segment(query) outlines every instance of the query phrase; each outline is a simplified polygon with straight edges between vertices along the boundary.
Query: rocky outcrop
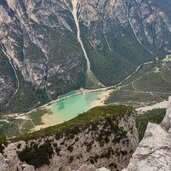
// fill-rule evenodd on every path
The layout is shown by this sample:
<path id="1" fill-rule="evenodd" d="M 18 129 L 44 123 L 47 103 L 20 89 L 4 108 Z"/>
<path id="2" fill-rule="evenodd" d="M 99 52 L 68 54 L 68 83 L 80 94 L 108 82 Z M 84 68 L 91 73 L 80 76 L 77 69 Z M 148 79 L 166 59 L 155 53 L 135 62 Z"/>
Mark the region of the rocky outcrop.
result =
<path id="1" fill-rule="evenodd" d="M 21 141 L 14 143 L 9 144 L 5 149 L 3 155 L 6 157 L 2 157 L 1 162 L 6 170 L 5 169 L 2 171 L 18 171 L 16 170 L 25 171 L 58 171 L 72 171 L 70 170 L 88 171 L 92 170 L 93 171 L 97 170 L 97 168 L 102 168 L 98 171 L 116 170 L 120 170 L 124 167 L 126 167 L 133 152 L 138 144 L 138 135 L 136 127 L 134 118 L 132 115 L 133 111 L 126 107 L 122 107 L 121 112 L 122 114 L 117 117 L 108 110 L 105 117 L 99 115 L 100 119 L 93 120 L 88 123 L 84 125 L 70 127 L 66 131 L 66 126 L 60 126 L 63 128 L 61 133 L 57 132 L 58 133 L 52 132 L 52 136 L 48 136 L 41 138 L 33 139 L 26 141 Z M 70 126 L 70 123 L 65 124 Z M 41 135 L 41 132 L 38 133 Z"/>
<path id="2" fill-rule="evenodd" d="M 171 158 L 171 98 L 170 96 L 169 101 L 170 103 L 167 109 L 166 115 L 161 124 L 159 125 L 151 123 L 149 123 L 144 137 L 142 141 L 140 143 L 132 157 L 128 166 L 127 169 L 123 169 L 123 171 L 158 171 L 160 170 L 167 171 L 171 170 L 171 162 L 170 164 Z"/>
<path id="3" fill-rule="evenodd" d="M 5 171 L 9 170 L 9 166 L 6 160 L 5 161 L 5 157 L 0 153 L 0 167 L 1 171 Z"/>

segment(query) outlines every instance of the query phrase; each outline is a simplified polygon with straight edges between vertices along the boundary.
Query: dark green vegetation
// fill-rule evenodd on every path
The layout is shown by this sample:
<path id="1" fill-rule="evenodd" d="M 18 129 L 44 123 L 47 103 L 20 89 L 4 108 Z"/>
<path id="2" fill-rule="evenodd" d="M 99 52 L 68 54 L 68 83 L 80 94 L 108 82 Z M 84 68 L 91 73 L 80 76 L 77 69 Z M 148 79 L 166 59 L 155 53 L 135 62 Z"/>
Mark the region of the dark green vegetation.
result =
<path id="1" fill-rule="evenodd" d="M 21 135 L 20 131 L 19 131 L 22 124 L 23 124 L 24 120 L 20 119 L 16 119 L 12 118 L 10 120 L 9 118 L 7 122 L 5 121 L 1 121 L 0 124 L 0 134 L 3 134 L 10 138 L 14 136 L 18 136 Z"/>
<path id="2" fill-rule="evenodd" d="M 7 103 L 6 100 L 1 107 L 0 105 L 0 113 L 15 113 L 26 112 L 30 110 L 48 102 L 52 99 L 56 99 L 60 95 L 64 94 L 72 90 L 78 89 L 84 86 L 85 82 L 85 73 L 86 69 L 84 56 L 79 44 L 76 38 L 74 33 L 69 32 L 65 30 L 62 31 L 44 26 L 40 26 L 34 23 L 32 26 L 35 30 L 36 34 L 43 34 L 47 39 L 49 48 L 49 57 L 48 66 L 45 65 L 46 58 L 42 50 L 27 37 L 30 45 L 26 48 L 24 50 L 28 59 L 32 63 L 34 71 L 37 74 L 45 72 L 47 74 L 49 69 L 53 69 L 52 73 L 50 73 L 42 78 L 42 82 L 40 86 L 34 85 L 33 83 L 26 81 L 22 74 L 20 70 L 16 70 L 19 80 L 20 85 L 19 90 L 15 96 L 12 96 L 12 93 L 14 93 L 17 88 L 16 78 L 12 69 L 11 69 L 6 56 L 2 52 L 3 61 L 1 61 L 2 65 L 0 69 L 0 76 L 2 67 L 2 75 L 10 76 L 13 82 L 13 87 L 9 87 L 8 91 L 10 90 L 12 91 L 8 96 L 9 105 L 3 105 Z M 54 73 L 59 65 L 60 64 L 63 71 L 58 73 Z M 50 84 L 47 87 L 47 81 Z M 51 91 L 54 94 L 50 94 Z M 46 70 L 44 69 L 46 66 Z"/>
<path id="3" fill-rule="evenodd" d="M 0 78 L 4 81 L 0 81 L 0 95 L 1 99 L 0 104 L 0 113 L 1 111 L 3 106 L 7 103 L 8 103 L 8 99 L 11 98 L 12 94 L 14 93 L 16 88 L 17 88 L 17 81 L 15 79 L 15 74 L 10 64 L 8 59 L 3 53 L 1 49 L 2 48 L 0 45 Z M 5 98 L 6 97 L 8 98 Z"/>
<path id="4" fill-rule="evenodd" d="M 142 47 L 136 39 L 130 27 L 126 28 L 119 27 L 115 25 L 111 26 L 112 27 L 110 32 L 106 35 L 101 34 L 102 24 L 100 20 L 99 23 L 94 24 L 90 30 L 87 30 L 83 25 L 81 31 L 85 33 L 81 35 L 84 42 L 87 51 L 90 58 L 92 71 L 94 72 L 96 76 L 103 84 L 108 86 L 114 84 L 115 84 L 121 81 L 127 76 L 133 72 L 138 66 L 138 65 L 151 60 L 154 60 L 154 56 L 150 54 L 147 50 Z M 93 37 L 96 39 L 101 41 L 100 45 L 96 47 L 95 48 L 91 46 L 89 41 L 87 39 L 88 35 Z M 106 41 L 107 38 L 109 45 L 110 43 L 111 50 L 112 51 L 110 51 Z M 93 30 L 95 29 L 98 31 L 95 33 L 91 33 L 91 30 Z M 122 37 L 122 32 L 126 36 Z M 120 32 L 117 31 L 120 30 Z"/>
<path id="5" fill-rule="evenodd" d="M 49 68 L 52 68 L 56 66 L 61 65 L 61 69 L 65 71 L 59 73 L 50 75 L 47 79 L 47 81 L 52 84 L 46 88 L 48 89 L 46 90 L 52 91 L 55 93 L 51 95 L 53 99 L 55 99 L 60 95 L 64 94 L 70 91 L 78 89 L 81 87 L 84 87 L 85 83 L 86 67 L 86 62 L 82 51 L 79 43 L 78 42 L 75 34 L 65 30 L 59 30 L 45 27 L 46 31 L 48 32 L 44 33 L 48 38 L 49 45 L 50 49 L 49 56 L 50 56 L 49 61 Z"/>
<path id="6" fill-rule="evenodd" d="M 84 86 L 85 82 L 85 78 L 84 76 L 86 68 L 85 65 L 85 60 L 79 45 L 75 36 L 71 33 L 64 30 L 62 35 L 60 31 L 43 26 L 41 27 L 35 24 L 31 25 L 36 31 L 37 34 L 43 33 L 45 37 L 48 37 L 49 46 L 51 47 L 50 52 L 49 64 L 48 68 L 52 68 L 56 66 L 60 63 L 62 65 L 67 65 L 68 69 L 60 74 L 54 74 L 51 76 L 44 78 L 46 80 L 42 80 L 42 84 L 38 87 L 30 82 L 26 81 L 22 74 L 20 70 L 17 70 L 17 74 L 19 78 L 20 85 L 19 90 L 15 96 L 9 95 L 13 97 L 9 99 L 8 105 L 2 105 L 0 108 L 0 113 L 11 113 L 26 112 L 30 110 L 48 102 L 52 99 L 56 99 L 60 95 L 64 94 L 74 89 L 74 90 Z M 41 49 L 31 42 L 28 37 L 29 45 L 25 50 L 25 52 L 30 61 L 34 63 L 38 62 L 34 68 L 36 72 L 41 73 L 39 72 L 44 72 L 42 68 L 36 67 L 39 65 L 43 65 L 44 63 L 45 57 Z M 6 56 L 2 52 L 3 61 L 1 61 L 2 65 L 2 75 L 7 75 L 13 76 L 14 81 L 16 79 L 12 69 L 11 69 Z M 44 85 L 47 81 L 51 84 L 45 88 Z M 74 63 L 78 63 L 80 68 L 71 66 L 76 64 Z M 17 87 L 17 82 L 13 89 L 13 94 Z M 68 81 L 68 77 L 73 77 L 72 81 Z M 51 90 L 55 94 L 50 95 Z M 4 68 L 5 65 L 8 68 Z M 9 73 L 5 73 L 6 70 Z"/>
<path id="7" fill-rule="evenodd" d="M 114 118 L 121 117 L 124 115 L 128 115 L 128 116 L 134 113 L 134 111 L 132 107 L 127 107 L 123 105 L 119 105 L 117 106 L 110 106 L 96 107 L 92 109 L 85 113 L 81 114 L 75 118 L 71 120 L 53 127 L 46 128 L 42 130 L 28 134 L 18 137 L 14 138 L 13 141 L 24 140 L 34 139 L 50 135 L 55 135 L 55 133 L 57 137 L 61 137 L 60 136 L 65 133 L 70 133 L 68 132 L 73 131 L 73 133 L 79 131 L 79 127 L 90 126 L 93 121 L 101 119 L 109 115 L 113 116 Z"/>
<path id="8" fill-rule="evenodd" d="M 157 61 L 159 62 L 148 63 L 144 65 L 141 66 L 138 71 L 131 76 L 131 77 L 124 81 L 122 83 L 120 88 L 114 90 L 114 91 L 111 95 L 107 100 L 106 102 L 107 104 L 114 103 L 128 104 L 133 105 L 136 107 L 154 104 L 158 102 L 160 102 L 167 99 L 171 94 L 171 71 L 170 62 L 169 62 Z"/>
<path id="9" fill-rule="evenodd" d="M 51 157 L 52 159 L 53 149 L 50 143 L 48 142 L 45 143 L 39 146 L 36 144 L 31 144 L 31 147 L 27 147 L 26 145 L 26 147 L 23 151 L 19 152 L 18 151 L 18 155 L 21 161 L 25 162 L 36 167 L 37 168 L 41 167 L 43 165 L 48 165 L 50 162 Z"/>
<path id="10" fill-rule="evenodd" d="M 43 89 L 37 89 L 32 83 L 24 81 L 24 79 L 20 72 L 18 70 L 19 83 L 20 81 L 20 87 L 16 95 L 12 97 L 9 101 L 8 105 L 2 107 L 0 112 L 12 113 L 23 112 L 27 112 L 27 111 L 37 107 L 41 105 L 42 104 L 46 103 L 50 100 L 45 92 L 45 90 Z"/>
<path id="11" fill-rule="evenodd" d="M 29 114 L 30 119 L 33 121 L 34 125 L 41 125 L 42 123 L 41 117 L 45 114 L 50 113 L 50 111 L 46 109 L 42 109 L 42 110 L 37 109 L 37 111 L 35 111 Z"/>
<path id="12" fill-rule="evenodd" d="M 79 89 L 79 88 L 84 86 L 85 82 L 86 61 L 85 60 L 83 53 L 80 46 L 74 33 L 66 30 L 62 30 L 45 26 L 46 25 L 39 25 L 33 22 L 32 27 L 35 31 L 36 34 L 41 34 L 45 37 L 47 42 L 48 42 L 49 52 L 48 56 L 49 56 L 47 68 L 47 72 L 49 72 L 49 75 L 45 77 L 45 82 L 51 83 L 50 84 L 47 88 L 47 92 L 53 91 L 53 94 L 48 93 L 51 98 L 55 99 L 60 95 L 64 94 L 72 90 Z M 42 53 L 43 53 L 42 50 L 37 47 L 35 48 L 36 45 L 33 45 L 26 49 L 27 53 L 27 55 L 32 62 L 42 63 L 45 58 Z M 57 72 L 55 68 L 57 68 L 59 67 L 58 72 Z M 37 67 L 37 71 L 41 70 Z M 31 54 L 35 51 L 34 55 Z M 55 17 L 52 18 L 55 19 Z M 52 17 L 51 15 L 50 18 Z M 64 71 L 59 71 L 62 70 Z"/>
<path id="13" fill-rule="evenodd" d="M 94 73 L 90 72 L 89 72 L 86 77 L 85 88 L 89 89 L 93 89 L 102 88 L 102 85 L 99 84 L 99 80 L 95 77 Z"/>
<path id="14" fill-rule="evenodd" d="M 21 126 L 20 124 L 19 133 L 21 134 L 17 135 L 15 136 L 17 136 L 28 133 L 29 132 L 34 128 L 34 125 L 32 120 L 23 120 L 23 122 Z"/>
<path id="15" fill-rule="evenodd" d="M 1 134 L 0 135 L 0 153 L 3 153 L 4 146 L 7 145 L 7 141 L 5 136 Z"/>
<path id="16" fill-rule="evenodd" d="M 7 115 L 4 115 L 0 117 L 2 120 L 0 123 L 0 134 L 4 134 L 5 135 L 9 138 L 15 137 L 20 135 L 25 134 L 31 131 L 36 125 L 40 125 L 43 124 L 42 121 L 41 117 L 45 114 L 48 113 L 50 113 L 50 111 L 46 109 L 37 109 L 37 110 L 30 113 L 27 113 L 27 118 L 25 119 L 16 118 L 16 115 L 15 117 L 11 117 Z"/>
<path id="17" fill-rule="evenodd" d="M 109 106 L 97 107 L 90 110 L 69 121 L 62 124 L 45 129 L 34 133 L 25 135 L 14 139 L 14 141 L 21 140 L 31 140 L 26 142 L 26 146 L 24 150 L 20 151 L 22 149 L 18 148 L 18 155 L 21 161 L 25 162 L 38 168 L 44 165 L 48 165 L 53 154 L 54 154 L 53 149 L 55 150 L 58 157 L 65 157 L 69 158 L 69 163 L 72 163 L 76 157 L 83 157 L 84 155 L 81 150 L 77 155 L 74 154 L 75 144 L 74 142 L 78 142 L 80 139 L 78 135 L 79 133 L 83 132 L 85 137 L 90 137 L 85 139 L 83 137 L 83 142 L 78 143 L 78 149 L 82 147 L 84 152 L 88 153 L 92 150 L 95 142 L 97 142 L 99 148 L 105 148 L 97 154 L 88 157 L 85 161 L 89 162 L 92 164 L 96 162 L 101 159 L 106 158 L 108 159 L 116 155 L 116 158 L 121 158 L 125 156 L 128 152 L 131 153 L 134 151 L 129 152 L 126 148 L 130 145 L 129 143 L 129 139 L 127 136 L 127 132 L 133 131 L 134 125 L 130 123 L 130 128 L 131 129 L 127 130 L 123 127 L 119 125 L 120 120 L 124 119 L 125 123 L 133 114 L 134 116 L 134 111 L 132 107 L 128 107 L 123 105 L 116 106 Z M 114 149 L 116 144 L 123 144 L 122 150 L 118 148 Z M 55 138 L 47 138 L 51 135 L 55 135 Z M 108 147 L 110 143 L 113 146 Z M 66 161 L 65 160 L 63 164 L 64 166 Z M 65 154 L 62 153 L 65 151 Z M 68 153 L 67 155 L 66 150 Z"/>
<path id="18" fill-rule="evenodd" d="M 159 124 L 161 123 L 166 113 L 166 109 L 153 109 L 155 110 L 148 111 L 142 114 L 136 116 L 136 123 L 139 135 L 139 139 L 142 140 L 143 137 L 146 129 L 149 122 Z"/>

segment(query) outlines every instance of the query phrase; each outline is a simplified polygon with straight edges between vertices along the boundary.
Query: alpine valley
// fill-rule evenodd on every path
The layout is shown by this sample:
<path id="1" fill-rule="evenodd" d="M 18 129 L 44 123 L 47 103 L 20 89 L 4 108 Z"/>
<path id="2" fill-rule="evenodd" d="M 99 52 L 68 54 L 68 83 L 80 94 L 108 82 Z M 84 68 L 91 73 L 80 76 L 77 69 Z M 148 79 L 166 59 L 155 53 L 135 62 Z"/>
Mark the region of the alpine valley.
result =
<path id="1" fill-rule="evenodd" d="M 29 110 L 41 104 L 46 103 L 52 99 L 56 99 L 59 95 L 64 94 L 72 90 L 79 89 L 80 87 L 91 88 L 102 86 L 110 86 L 118 83 L 135 71 L 138 66 L 146 62 L 160 60 L 171 52 L 171 21 L 170 8 L 171 2 L 168 0 L 161 1 L 157 0 L 133 0 L 129 1 L 125 0 L 58 0 L 0 0 L 0 59 L 1 63 L 0 70 L 0 97 L 0 109 L 1 113 L 24 112 Z"/>
<path id="2" fill-rule="evenodd" d="M 156 171 L 160 169 L 164 171 L 170 171 L 170 152 L 171 148 L 170 141 L 170 118 L 171 112 L 170 108 L 171 99 L 167 100 L 171 93 L 171 0 L 0 0 L 0 171 L 121 171 L 122 169 L 132 171 Z"/>

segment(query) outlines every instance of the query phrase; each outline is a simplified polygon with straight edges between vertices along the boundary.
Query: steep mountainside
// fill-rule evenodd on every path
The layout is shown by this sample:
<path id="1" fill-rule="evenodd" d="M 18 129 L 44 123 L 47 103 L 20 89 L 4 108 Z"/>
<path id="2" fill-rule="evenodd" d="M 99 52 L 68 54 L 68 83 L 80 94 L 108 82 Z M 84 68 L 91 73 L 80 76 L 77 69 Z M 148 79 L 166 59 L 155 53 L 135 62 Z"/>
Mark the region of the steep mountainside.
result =
<path id="1" fill-rule="evenodd" d="M 90 87 L 95 87 L 103 84 L 107 86 L 117 83 L 135 70 L 139 64 L 160 58 L 171 52 L 171 29 L 170 0 L 137 0 L 128 1 L 124 0 L 60 0 L 56 1 L 52 0 L 4 0 L 0 2 L 0 62 L 4 64 L 0 68 L 0 112 L 6 111 L 11 112 L 25 111 L 55 98 L 59 95 L 74 89 L 87 86 Z"/>
<path id="2" fill-rule="evenodd" d="M 134 117 L 135 111 L 131 107 L 121 106 L 107 106 L 103 107 L 96 107 L 72 120 L 57 126 L 45 129 L 31 134 L 16 138 L 14 142 L 8 145 L 4 150 L 3 156 L 0 154 L 0 163 L 3 168 L 3 171 L 52 171 L 66 171 L 77 170 L 77 169 L 85 171 L 91 168 L 92 171 L 96 171 L 96 168 L 105 167 L 111 170 L 120 170 L 128 165 L 128 163 L 131 156 L 138 144 L 138 135 Z"/>

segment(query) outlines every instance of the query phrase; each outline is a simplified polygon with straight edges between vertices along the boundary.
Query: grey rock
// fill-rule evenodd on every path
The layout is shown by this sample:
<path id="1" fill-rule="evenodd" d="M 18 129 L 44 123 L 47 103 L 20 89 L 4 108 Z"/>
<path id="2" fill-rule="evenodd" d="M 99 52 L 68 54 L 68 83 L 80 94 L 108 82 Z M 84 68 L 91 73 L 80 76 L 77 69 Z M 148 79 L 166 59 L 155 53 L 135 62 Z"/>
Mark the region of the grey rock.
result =
<path id="1" fill-rule="evenodd" d="M 22 141 L 10 144 L 6 147 L 4 151 L 4 155 L 8 161 L 9 170 L 14 171 L 18 169 L 21 171 L 34 171 L 34 167 L 28 163 L 21 161 L 18 155 L 17 151 L 22 152 L 26 147 L 30 148 L 30 146 L 36 145 L 40 146 L 48 141 L 52 142 L 54 150 L 52 158 L 49 159 L 49 165 L 43 165 L 35 170 L 38 171 L 55 171 L 59 170 L 68 171 L 90 171 L 90 170 L 94 171 L 99 169 L 99 171 L 107 171 L 111 169 L 114 163 L 120 171 L 124 166 L 126 167 L 133 152 L 136 148 L 138 144 L 138 135 L 137 130 L 135 125 L 135 121 L 133 117 L 125 115 L 121 118 L 114 119 L 110 118 L 102 119 L 96 122 L 92 122 L 90 126 L 84 128 L 76 133 L 72 132 L 72 136 L 63 134 L 58 140 L 54 136 L 42 138 L 35 140 L 30 140 L 26 142 Z M 105 134 L 110 134 L 103 141 L 101 139 Z M 114 126 L 116 127 L 116 131 L 112 131 Z M 113 128 L 109 123 L 113 124 Z M 23 155 L 27 155 L 25 152 Z M 18 149 L 19 143 L 20 147 Z M 55 147 L 57 147 L 57 152 Z"/>
<path id="2" fill-rule="evenodd" d="M 170 103 L 167 109 L 166 115 L 161 124 L 162 125 L 152 124 L 154 123 L 149 123 L 146 131 L 144 137 L 140 143 L 132 157 L 128 166 L 125 170 L 124 168 L 123 171 L 160 171 L 158 170 L 166 171 L 170 171 L 171 169 L 171 162 L 170 164 L 171 158 L 171 118 L 171 98 L 168 99 Z"/>

